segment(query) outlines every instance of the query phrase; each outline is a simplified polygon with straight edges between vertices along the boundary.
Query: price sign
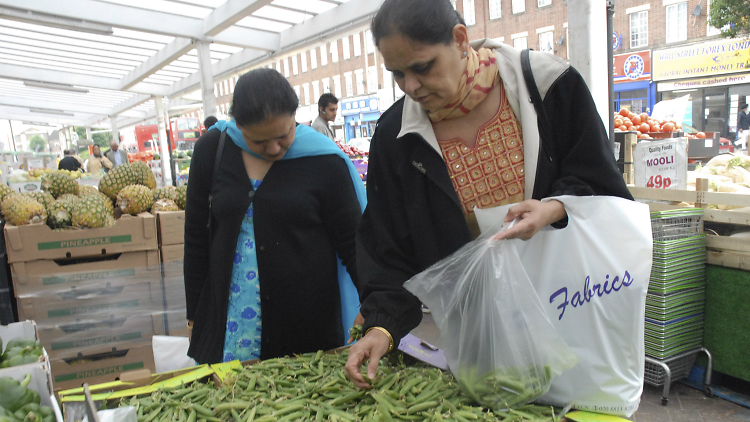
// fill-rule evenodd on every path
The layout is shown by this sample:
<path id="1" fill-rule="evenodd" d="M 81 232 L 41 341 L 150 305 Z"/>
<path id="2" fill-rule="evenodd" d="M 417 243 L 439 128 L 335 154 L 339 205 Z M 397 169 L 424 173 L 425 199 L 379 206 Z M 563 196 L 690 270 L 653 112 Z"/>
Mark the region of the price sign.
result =
<path id="1" fill-rule="evenodd" d="M 672 189 L 685 190 L 687 186 L 687 138 L 673 138 L 657 141 L 642 141 L 637 144 L 634 155 L 635 175 L 635 186 L 644 187 L 660 189 Z"/>

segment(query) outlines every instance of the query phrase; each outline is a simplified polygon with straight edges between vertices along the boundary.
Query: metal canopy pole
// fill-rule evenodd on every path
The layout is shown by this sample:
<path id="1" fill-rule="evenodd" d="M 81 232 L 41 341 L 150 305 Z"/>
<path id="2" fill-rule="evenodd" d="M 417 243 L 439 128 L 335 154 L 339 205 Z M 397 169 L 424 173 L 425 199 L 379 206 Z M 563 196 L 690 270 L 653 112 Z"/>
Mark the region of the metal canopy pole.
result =
<path id="1" fill-rule="evenodd" d="M 171 159 L 168 146 L 168 141 L 165 122 L 165 114 L 163 104 L 163 96 L 154 96 L 154 101 L 156 106 L 156 110 L 158 125 L 160 155 L 161 159 L 162 182 L 163 186 L 167 186 L 171 184 L 171 177 L 167 170 L 171 168 L 170 163 Z"/>
<path id="2" fill-rule="evenodd" d="M 608 127 L 609 133 L 609 139 L 614 143 L 614 121 L 613 116 L 615 111 L 614 108 L 614 84 L 613 80 L 614 74 L 614 49 L 612 40 L 613 38 L 613 18 L 615 11 L 615 0 L 607 0 L 607 36 L 609 41 L 608 44 L 608 62 L 610 65 L 608 66 L 609 110 L 609 123 Z"/>
<path id="3" fill-rule="evenodd" d="M 570 64 L 576 68 L 585 80 L 593 97 L 597 109 L 605 127 L 609 127 L 609 122 L 612 118 L 610 111 L 609 84 L 608 80 L 613 64 L 607 55 L 607 42 L 611 45 L 612 41 L 611 33 L 607 38 L 607 17 L 606 2 L 599 0 L 576 0 L 568 2 Z"/>
<path id="4" fill-rule="evenodd" d="M 214 93 L 214 88 L 212 68 L 210 53 L 210 43 L 199 41 L 196 46 L 198 57 L 200 76 L 204 118 L 210 116 L 216 116 L 216 99 Z"/>

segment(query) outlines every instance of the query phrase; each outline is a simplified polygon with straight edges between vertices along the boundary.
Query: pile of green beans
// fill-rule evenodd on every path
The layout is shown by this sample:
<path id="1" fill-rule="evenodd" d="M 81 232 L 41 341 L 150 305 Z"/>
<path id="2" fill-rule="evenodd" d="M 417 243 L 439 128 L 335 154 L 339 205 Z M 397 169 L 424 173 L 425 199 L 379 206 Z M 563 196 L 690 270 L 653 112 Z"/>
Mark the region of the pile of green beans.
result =
<path id="1" fill-rule="evenodd" d="M 532 401 L 546 393 L 550 387 L 552 378 L 549 365 L 542 367 L 530 367 L 523 370 L 515 370 L 507 368 L 498 368 L 483 375 L 479 375 L 474 367 L 459 371 L 458 381 L 464 393 L 481 405 L 494 409 L 503 409 L 514 408 Z"/>
<path id="2" fill-rule="evenodd" d="M 270 359 L 244 368 L 234 373 L 220 386 L 197 382 L 169 391 L 157 391 L 148 396 L 121 399 L 119 405 L 137 407 L 138 422 L 213 422 L 334 421 L 343 422 L 364 421 L 479 421 L 528 422 L 556 421 L 553 408 L 530 405 L 504 412 L 491 410 L 477 406 L 472 399 L 461 393 L 457 383 L 450 373 L 419 363 L 405 365 L 403 353 L 393 353 L 383 359 L 370 389 L 359 390 L 345 377 L 344 368 L 348 354 L 346 350 L 339 354 L 314 353 L 288 358 Z"/>

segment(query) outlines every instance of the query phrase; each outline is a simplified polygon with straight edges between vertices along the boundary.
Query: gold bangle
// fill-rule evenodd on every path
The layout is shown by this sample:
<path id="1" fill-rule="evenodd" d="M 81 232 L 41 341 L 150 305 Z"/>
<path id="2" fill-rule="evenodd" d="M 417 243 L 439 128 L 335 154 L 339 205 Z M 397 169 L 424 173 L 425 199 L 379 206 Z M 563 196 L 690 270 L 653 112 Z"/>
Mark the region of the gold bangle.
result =
<path id="1" fill-rule="evenodd" d="M 370 331 L 375 330 L 379 331 L 383 333 L 388 337 L 389 341 L 389 347 L 386 353 L 391 352 L 389 351 L 393 350 L 394 344 L 393 339 L 391 335 L 385 328 L 377 326 L 372 326 L 374 327 L 369 328 L 365 333 L 366 336 Z"/>
<path id="2" fill-rule="evenodd" d="M 190 330 L 194 329 L 193 328 L 193 322 L 189 321 L 188 323 L 187 321 L 187 328 Z"/>

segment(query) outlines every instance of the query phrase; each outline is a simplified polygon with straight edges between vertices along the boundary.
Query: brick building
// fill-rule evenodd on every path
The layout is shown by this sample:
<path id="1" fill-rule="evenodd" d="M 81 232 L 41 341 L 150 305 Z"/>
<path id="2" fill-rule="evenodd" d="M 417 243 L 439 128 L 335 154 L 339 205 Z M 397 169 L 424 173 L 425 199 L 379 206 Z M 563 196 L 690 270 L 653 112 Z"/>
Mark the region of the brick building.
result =
<path id="1" fill-rule="evenodd" d="M 718 38 L 718 31 L 707 24 L 707 15 L 711 0 L 616 0 L 614 24 L 616 107 L 627 107 L 637 112 L 652 110 L 655 103 L 661 100 L 690 95 L 685 121 L 699 130 L 719 131 L 726 137 L 732 132 L 738 104 L 750 100 L 750 85 L 744 84 L 744 68 L 734 56 L 735 50 L 750 53 L 750 44 Z M 317 100 L 321 93 L 332 92 L 342 101 L 335 127 L 338 138 L 371 137 L 378 116 L 403 94 L 394 83 L 389 72 L 385 71 L 382 58 L 373 46 L 368 28 L 365 24 L 338 38 L 326 40 L 312 48 L 275 58 L 260 65 L 276 69 L 286 76 L 301 98 L 297 118 L 301 122 L 312 121 L 317 115 Z M 568 32 L 567 6 L 565 0 L 457 0 L 453 5 L 466 19 L 470 39 L 495 38 L 515 47 L 545 51 L 567 60 L 569 55 Z M 216 84 L 217 103 L 220 114 L 227 115 L 235 78 Z M 700 87 L 694 89 L 691 83 L 697 83 Z"/>

